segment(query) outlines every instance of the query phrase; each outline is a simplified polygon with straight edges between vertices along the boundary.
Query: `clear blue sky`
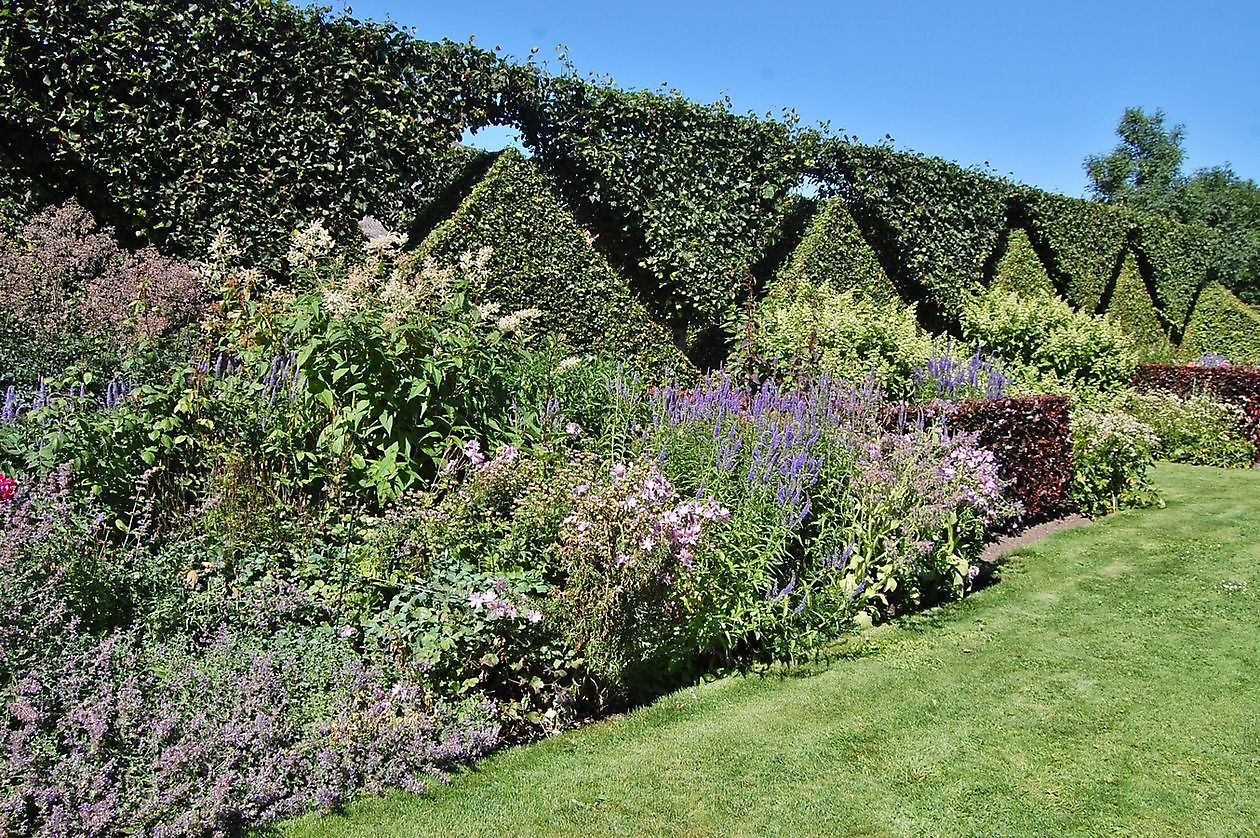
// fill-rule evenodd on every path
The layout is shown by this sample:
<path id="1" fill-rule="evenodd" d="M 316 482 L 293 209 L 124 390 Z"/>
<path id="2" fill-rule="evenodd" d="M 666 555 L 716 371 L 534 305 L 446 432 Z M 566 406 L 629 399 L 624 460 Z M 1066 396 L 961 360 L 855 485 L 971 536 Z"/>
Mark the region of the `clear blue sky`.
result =
<path id="1" fill-rule="evenodd" d="M 354 15 L 415 27 L 420 38 L 468 40 L 521 58 L 538 46 L 540 57 L 553 58 L 559 43 L 579 70 L 608 74 L 622 87 L 653 88 L 666 81 L 696 100 L 713 101 L 725 92 L 739 111 L 795 108 L 807 123 L 828 119 L 834 128 L 872 143 L 890 134 L 898 146 L 992 169 L 1024 182 L 1072 195 L 1085 194 L 1084 156 L 1113 148 L 1115 126 L 1125 106 L 1162 107 L 1170 122 L 1186 124 L 1187 170 L 1229 162 L 1241 176 L 1260 180 L 1260 2 L 1256 0 L 1173 2 L 1118 0 L 907 1 L 821 2 L 614 2 L 461 0 L 421 3 L 398 0 L 350 2 Z"/>

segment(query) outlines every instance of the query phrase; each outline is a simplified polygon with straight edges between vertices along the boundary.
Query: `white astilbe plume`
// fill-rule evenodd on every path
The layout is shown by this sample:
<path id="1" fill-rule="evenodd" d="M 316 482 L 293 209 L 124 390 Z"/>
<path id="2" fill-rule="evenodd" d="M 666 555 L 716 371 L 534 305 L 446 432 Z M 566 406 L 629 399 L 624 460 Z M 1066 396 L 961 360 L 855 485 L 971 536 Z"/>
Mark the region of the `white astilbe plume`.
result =
<path id="1" fill-rule="evenodd" d="M 524 334 L 527 327 L 534 321 L 542 317 L 542 312 L 536 308 L 527 308 L 499 318 L 496 323 L 497 330 L 506 335 L 515 333 Z"/>
<path id="2" fill-rule="evenodd" d="M 293 270 L 314 268 L 322 258 L 330 253 L 335 245 L 332 236 L 319 220 L 314 220 L 305 229 L 294 232 L 290 248 L 285 258 Z"/>

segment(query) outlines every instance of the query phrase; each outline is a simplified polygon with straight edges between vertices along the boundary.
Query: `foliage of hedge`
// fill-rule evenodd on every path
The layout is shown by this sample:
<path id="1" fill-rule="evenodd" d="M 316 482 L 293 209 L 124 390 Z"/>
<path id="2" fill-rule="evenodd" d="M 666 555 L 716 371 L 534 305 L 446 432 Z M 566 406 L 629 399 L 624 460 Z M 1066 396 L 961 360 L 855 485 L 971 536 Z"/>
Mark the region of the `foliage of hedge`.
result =
<path id="1" fill-rule="evenodd" d="M 1030 524 L 1053 518 L 1069 509 L 1074 467 L 1069 403 L 1067 396 L 1025 396 L 1012 398 L 980 399 L 954 403 L 938 402 L 899 411 L 889 416 L 900 423 L 940 421 L 948 428 L 977 434 L 979 446 L 993 452 L 998 462 L 1000 476 L 1009 483 L 1007 495 L 1023 505 L 1022 524 Z"/>
<path id="2" fill-rule="evenodd" d="M 1127 242 L 1132 223 L 1127 213 L 1100 203 L 1067 197 L 1026 187 L 1020 192 L 1017 204 L 1028 230 L 1031 242 L 1046 258 L 1048 267 L 1062 295 L 1075 307 L 1098 314 Z"/>
<path id="3" fill-rule="evenodd" d="M 802 238 L 779 273 L 776 284 L 795 285 L 800 282 L 815 288 L 827 284 L 837 290 L 851 290 L 881 301 L 890 301 L 899 299 L 896 290 L 873 250 L 863 237 L 851 215 L 839 200 L 829 199 L 820 202 Z"/>
<path id="4" fill-rule="evenodd" d="M 470 289 L 478 300 L 500 303 L 504 312 L 535 307 L 543 313 L 537 325 L 576 347 L 596 347 L 611 350 L 628 359 L 676 367 L 684 363 L 665 329 L 651 320 L 643 304 L 632 293 L 627 283 L 594 248 L 591 241 L 536 164 L 510 149 L 501 153 L 484 177 L 449 219 L 435 228 L 423 242 L 418 253 L 442 264 L 455 264 L 463 254 L 491 247 L 485 287 Z"/>
<path id="5" fill-rule="evenodd" d="M 1132 336 L 1138 346 L 1146 348 L 1167 347 L 1167 336 L 1153 301 L 1140 273 L 1134 255 L 1130 252 L 1125 255 L 1106 309 L 1107 316 Z"/>
<path id="6" fill-rule="evenodd" d="M 829 190 L 838 193 L 892 273 L 892 279 L 904 298 L 919 301 L 926 324 L 938 328 L 955 322 L 966 294 L 984 287 L 984 267 L 1006 226 L 1006 203 L 1012 184 L 937 158 L 892 151 L 888 148 L 833 141 L 820 149 L 820 177 Z"/>
<path id="7" fill-rule="evenodd" d="M 557 177 L 565 194 L 595 223 L 628 268 L 640 271 L 644 289 L 657 294 L 662 313 L 688 322 L 693 332 L 716 328 L 730 314 L 758 259 L 773 241 L 791 205 L 790 190 L 801 181 L 809 144 L 791 122 L 733 114 L 723 102 L 705 105 L 689 101 L 678 92 L 627 91 L 566 75 L 543 77 L 528 95 L 508 106 L 537 159 Z"/>
<path id="8" fill-rule="evenodd" d="M 1200 225 L 1186 225 L 1155 215 L 1136 216 L 1137 230 L 1134 244 L 1144 275 L 1152 283 L 1157 306 L 1168 324 L 1173 340 L 1180 340 L 1190 314 L 1201 289 L 1208 283 L 1212 256 L 1212 243 L 1208 231 Z"/>
<path id="9" fill-rule="evenodd" d="M 458 44 L 422 42 L 391 25 L 366 23 L 284 3 L 211 0 L 194 4 L 150 3 L 121 0 L 81 3 L 68 0 L 14 0 L 0 15 L 0 142 L 18 168 L 48 199 L 75 197 L 98 218 L 131 239 L 154 242 L 169 252 L 199 255 L 219 227 L 227 227 L 255 252 L 282 254 L 291 230 L 318 214 L 349 236 L 364 213 L 395 222 L 423 205 L 451 178 L 454 146 L 466 121 L 492 107 L 490 90 L 509 87 L 510 70 L 491 53 Z M 8 187 L 20 193 L 31 184 L 18 182 Z M 8 195 L 9 202 L 21 205 L 24 195 Z"/>
<path id="10" fill-rule="evenodd" d="M 1189 356 L 1200 356 L 1210 353 L 1218 353 L 1236 362 L 1260 363 L 1260 311 L 1244 303 L 1218 282 L 1211 282 L 1199 295 L 1187 326 L 1181 348 Z"/>
<path id="11" fill-rule="evenodd" d="M 1057 295 L 1057 291 L 1046 269 L 1034 249 L 1025 230 L 1016 227 L 1007 235 L 1005 248 L 995 267 L 991 287 L 1001 290 L 1030 295 Z"/>
<path id="12" fill-rule="evenodd" d="M 1163 390 L 1184 398 L 1205 392 L 1221 401 L 1242 407 L 1244 414 L 1244 434 L 1260 448 L 1260 367 L 1222 366 L 1213 367 L 1146 364 L 1139 367 L 1134 374 L 1133 387 L 1140 391 Z"/>

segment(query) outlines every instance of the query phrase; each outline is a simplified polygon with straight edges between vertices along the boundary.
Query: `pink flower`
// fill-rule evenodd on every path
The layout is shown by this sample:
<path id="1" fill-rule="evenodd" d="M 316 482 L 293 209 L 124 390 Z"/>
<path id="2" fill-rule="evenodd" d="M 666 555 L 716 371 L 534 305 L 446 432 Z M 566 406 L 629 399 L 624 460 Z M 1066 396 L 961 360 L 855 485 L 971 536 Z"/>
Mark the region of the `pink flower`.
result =
<path id="1" fill-rule="evenodd" d="M 528 610 L 525 614 L 525 619 L 532 624 L 538 624 L 543 619 L 541 612 L 534 610 Z"/>
<path id="2" fill-rule="evenodd" d="M 465 443 L 463 447 L 463 453 L 473 465 L 480 465 L 486 460 L 480 449 L 480 444 L 478 440 L 472 440 Z"/>
<path id="3" fill-rule="evenodd" d="M 0 502 L 8 502 L 15 494 L 18 484 L 14 479 L 0 473 Z"/>

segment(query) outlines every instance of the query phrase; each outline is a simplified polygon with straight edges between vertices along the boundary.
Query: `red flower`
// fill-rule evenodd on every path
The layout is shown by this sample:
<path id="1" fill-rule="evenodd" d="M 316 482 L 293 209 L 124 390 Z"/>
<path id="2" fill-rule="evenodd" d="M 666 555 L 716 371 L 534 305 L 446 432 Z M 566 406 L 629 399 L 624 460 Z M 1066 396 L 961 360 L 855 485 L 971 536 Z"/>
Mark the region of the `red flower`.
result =
<path id="1" fill-rule="evenodd" d="M 7 502 L 13 497 L 18 485 L 15 480 L 0 473 L 0 502 Z"/>

